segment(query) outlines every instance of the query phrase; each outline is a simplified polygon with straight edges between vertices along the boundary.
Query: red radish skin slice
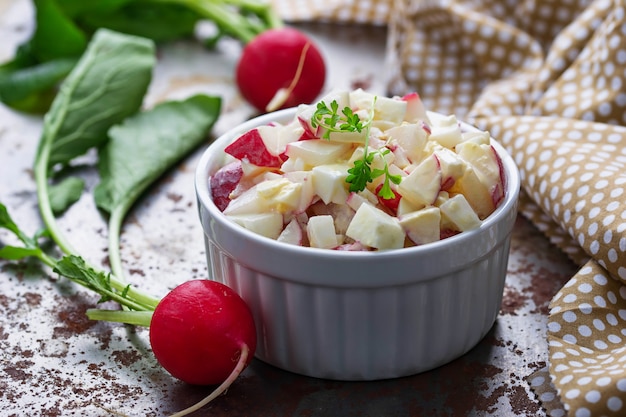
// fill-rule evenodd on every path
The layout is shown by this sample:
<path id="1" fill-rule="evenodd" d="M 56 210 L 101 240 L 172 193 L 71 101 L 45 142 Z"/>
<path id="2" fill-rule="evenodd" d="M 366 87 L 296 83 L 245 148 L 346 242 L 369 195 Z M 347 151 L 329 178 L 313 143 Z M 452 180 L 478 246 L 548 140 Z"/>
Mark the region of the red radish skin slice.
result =
<path id="1" fill-rule="evenodd" d="M 228 154 L 240 160 L 246 160 L 250 163 L 257 166 L 277 168 L 281 166 L 284 160 L 277 156 L 273 155 L 268 151 L 258 130 L 259 129 L 252 129 L 242 135 L 236 140 L 225 148 L 224 151 Z"/>
<path id="2" fill-rule="evenodd" d="M 230 163 L 219 169 L 210 179 L 210 188 L 212 197 L 214 202 L 220 211 L 224 211 L 230 202 L 230 195 L 239 183 L 243 175 L 242 163 L 238 160 Z"/>
<path id="3" fill-rule="evenodd" d="M 316 131 L 314 131 L 309 122 L 300 117 L 298 117 L 298 121 L 304 131 L 303 132 L 299 139 L 300 140 L 304 140 L 319 139 L 319 136 L 316 128 Z"/>
<path id="4" fill-rule="evenodd" d="M 375 193 L 377 197 L 379 202 L 384 206 L 391 210 L 393 214 L 397 213 L 398 206 L 401 198 L 401 195 L 392 190 L 394 197 L 390 199 L 386 199 L 379 195 L 380 191 L 384 184 L 380 184 L 375 188 Z"/>

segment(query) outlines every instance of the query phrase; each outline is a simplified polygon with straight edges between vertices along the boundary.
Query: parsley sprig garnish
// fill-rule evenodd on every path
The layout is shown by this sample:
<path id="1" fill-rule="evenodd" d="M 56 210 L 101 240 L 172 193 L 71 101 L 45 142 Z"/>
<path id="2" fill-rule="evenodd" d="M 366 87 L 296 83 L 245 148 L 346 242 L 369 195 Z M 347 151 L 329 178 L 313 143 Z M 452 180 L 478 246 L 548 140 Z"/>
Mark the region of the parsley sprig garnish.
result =
<path id="1" fill-rule="evenodd" d="M 401 183 L 401 176 L 391 174 L 385 157 L 391 150 L 387 148 L 383 148 L 373 151 L 369 149 L 369 143 L 370 129 L 374 115 L 375 98 L 367 121 L 363 122 L 358 115 L 350 107 L 346 106 L 339 112 L 339 105 L 335 99 L 330 103 L 330 107 L 324 102 L 319 102 L 311 120 L 312 128 L 323 127 L 325 131 L 321 138 L 329 140 L 331 132 L 361 132 L 365 129 L 365 140 L 363 158 L 354 161 L 354 166 L 348 170 L 346 182 L 350 183 L 349 190 L 353 192 L 363 191 L 370 182 L 382 175 L 386 176 L 378 193 L 383 199 L 395 199 L 395 194 L 391 188 L 391 183 L 397 184 Z M 372 164 L 377 153 L 384 163 L 384 168 L 372 168 Z"/>
<path id="2" fill-rule="evenodd" d="M 391 150 L 387 148 L 382 148 L 376 151 L 381 157 L 384 163 L 384 169 L 376 169 L 372 170 L 370 177 L 372 177 L 370 181 L 382 175 L 386 176 L 385 177 L 382 186 L 378 193 L 378 195 L 384 199 L 391 199 L 395 198 L 395 194 L 391 188 L 390 183 L 399 184 L 402 178 L 400 175 L 394 175 L 389 172 L 389 166 L 384 156 L 391 152 Z M 369 153 L 367 157 L 373 160 L 374 153 Z"/>
<path id="3" fill-rule="evenodd" d="M 324 101 L 318 103 L 314 114 L 311 120 L 311 124 L 313 128 L 322 127 L 326 130 L 321 138 L 329 140 L 331 132 L 362 132 L 364 127 L 359 115 L 354 113 L 351 108 L 347 106 L 342 109 L 340 115 L 339 110 L 339 106 L 336 100 L 333 100 L 330 105 L 330 109 Z"/>

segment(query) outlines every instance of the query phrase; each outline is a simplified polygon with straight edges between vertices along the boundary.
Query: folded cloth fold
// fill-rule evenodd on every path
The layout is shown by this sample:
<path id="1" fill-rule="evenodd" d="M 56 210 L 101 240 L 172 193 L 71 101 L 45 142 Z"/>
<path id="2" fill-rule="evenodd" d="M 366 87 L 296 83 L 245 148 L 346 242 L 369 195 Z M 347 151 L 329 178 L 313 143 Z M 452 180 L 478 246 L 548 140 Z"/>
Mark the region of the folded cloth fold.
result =
<path id="1" fill-rule="evenodd" d="M 552 300 L 548 330 L 550 379 L 570 416 L 626 415 L 626 0 L 481 1 L 461 0 L 380 0 L 376 1 L 334 0 L 301 3 L 275 0 L 290 18 L 388 24 L 387 81 L 390 94 L 419 93 L 427 108 L 444 113 L 451 113 L 491 133 L 511 154 L 520 168 L 524 196 L 519 209 L 582 268 Z"/>

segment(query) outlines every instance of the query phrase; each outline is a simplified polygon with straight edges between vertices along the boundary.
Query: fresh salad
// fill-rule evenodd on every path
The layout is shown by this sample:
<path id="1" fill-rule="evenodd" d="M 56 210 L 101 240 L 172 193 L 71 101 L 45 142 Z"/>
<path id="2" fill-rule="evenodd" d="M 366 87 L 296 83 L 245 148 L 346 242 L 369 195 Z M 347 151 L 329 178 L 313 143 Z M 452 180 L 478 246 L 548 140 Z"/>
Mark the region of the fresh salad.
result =
<path id="1" fill-rule="evenodd" d="M 284 124 L 276 122 L 251 129 L 240 136 L 225 148 L 226 162 L 210 179 L 210 189 L 214 203 L 230 220 L 258 234 L 290 244 L 338 250 L 362 251 L 394 249 L 430 243 L 480 226 L 504 198 L 504 175 L 501 160 L 491 144 L 489 132 L 474 130 L 464 131 L 455 116 L 427 112 L 418 94 L 414 93 L 401 97 L 383 97 L 359 89 L 331 93 L 314 104 L 298 106 L 293 119 Z"/>

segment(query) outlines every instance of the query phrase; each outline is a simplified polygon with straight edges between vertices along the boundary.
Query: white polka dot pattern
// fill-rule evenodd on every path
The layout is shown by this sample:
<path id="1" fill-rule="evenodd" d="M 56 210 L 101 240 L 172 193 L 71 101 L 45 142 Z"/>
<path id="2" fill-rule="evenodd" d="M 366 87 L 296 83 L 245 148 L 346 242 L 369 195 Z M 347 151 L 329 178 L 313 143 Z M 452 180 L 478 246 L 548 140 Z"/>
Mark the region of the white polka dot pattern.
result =
<path id="1" fill-rule="evenodd" d="M 626 335 L 626 287 L 621 282 L 607 277 L 606 270 L 591 259 L 561 290 L 551 302 L 550 320 L 548 324 L 551 377 L 558 393 L 571 415 L 588 415 L 621 416 L 626 415 Z"/>
<path id="2" fill-rule="evenodd" d="M 557 225 L 552 217 L 547 214 L 522 190 L 520 194 L 520 212 L 527 218 L 542 232 L 549 238 L 552 243 L 560 248 L 578 265 L 584 265 L 590 258 L 588 254 L 577 244 L 565 230 Z"/>

